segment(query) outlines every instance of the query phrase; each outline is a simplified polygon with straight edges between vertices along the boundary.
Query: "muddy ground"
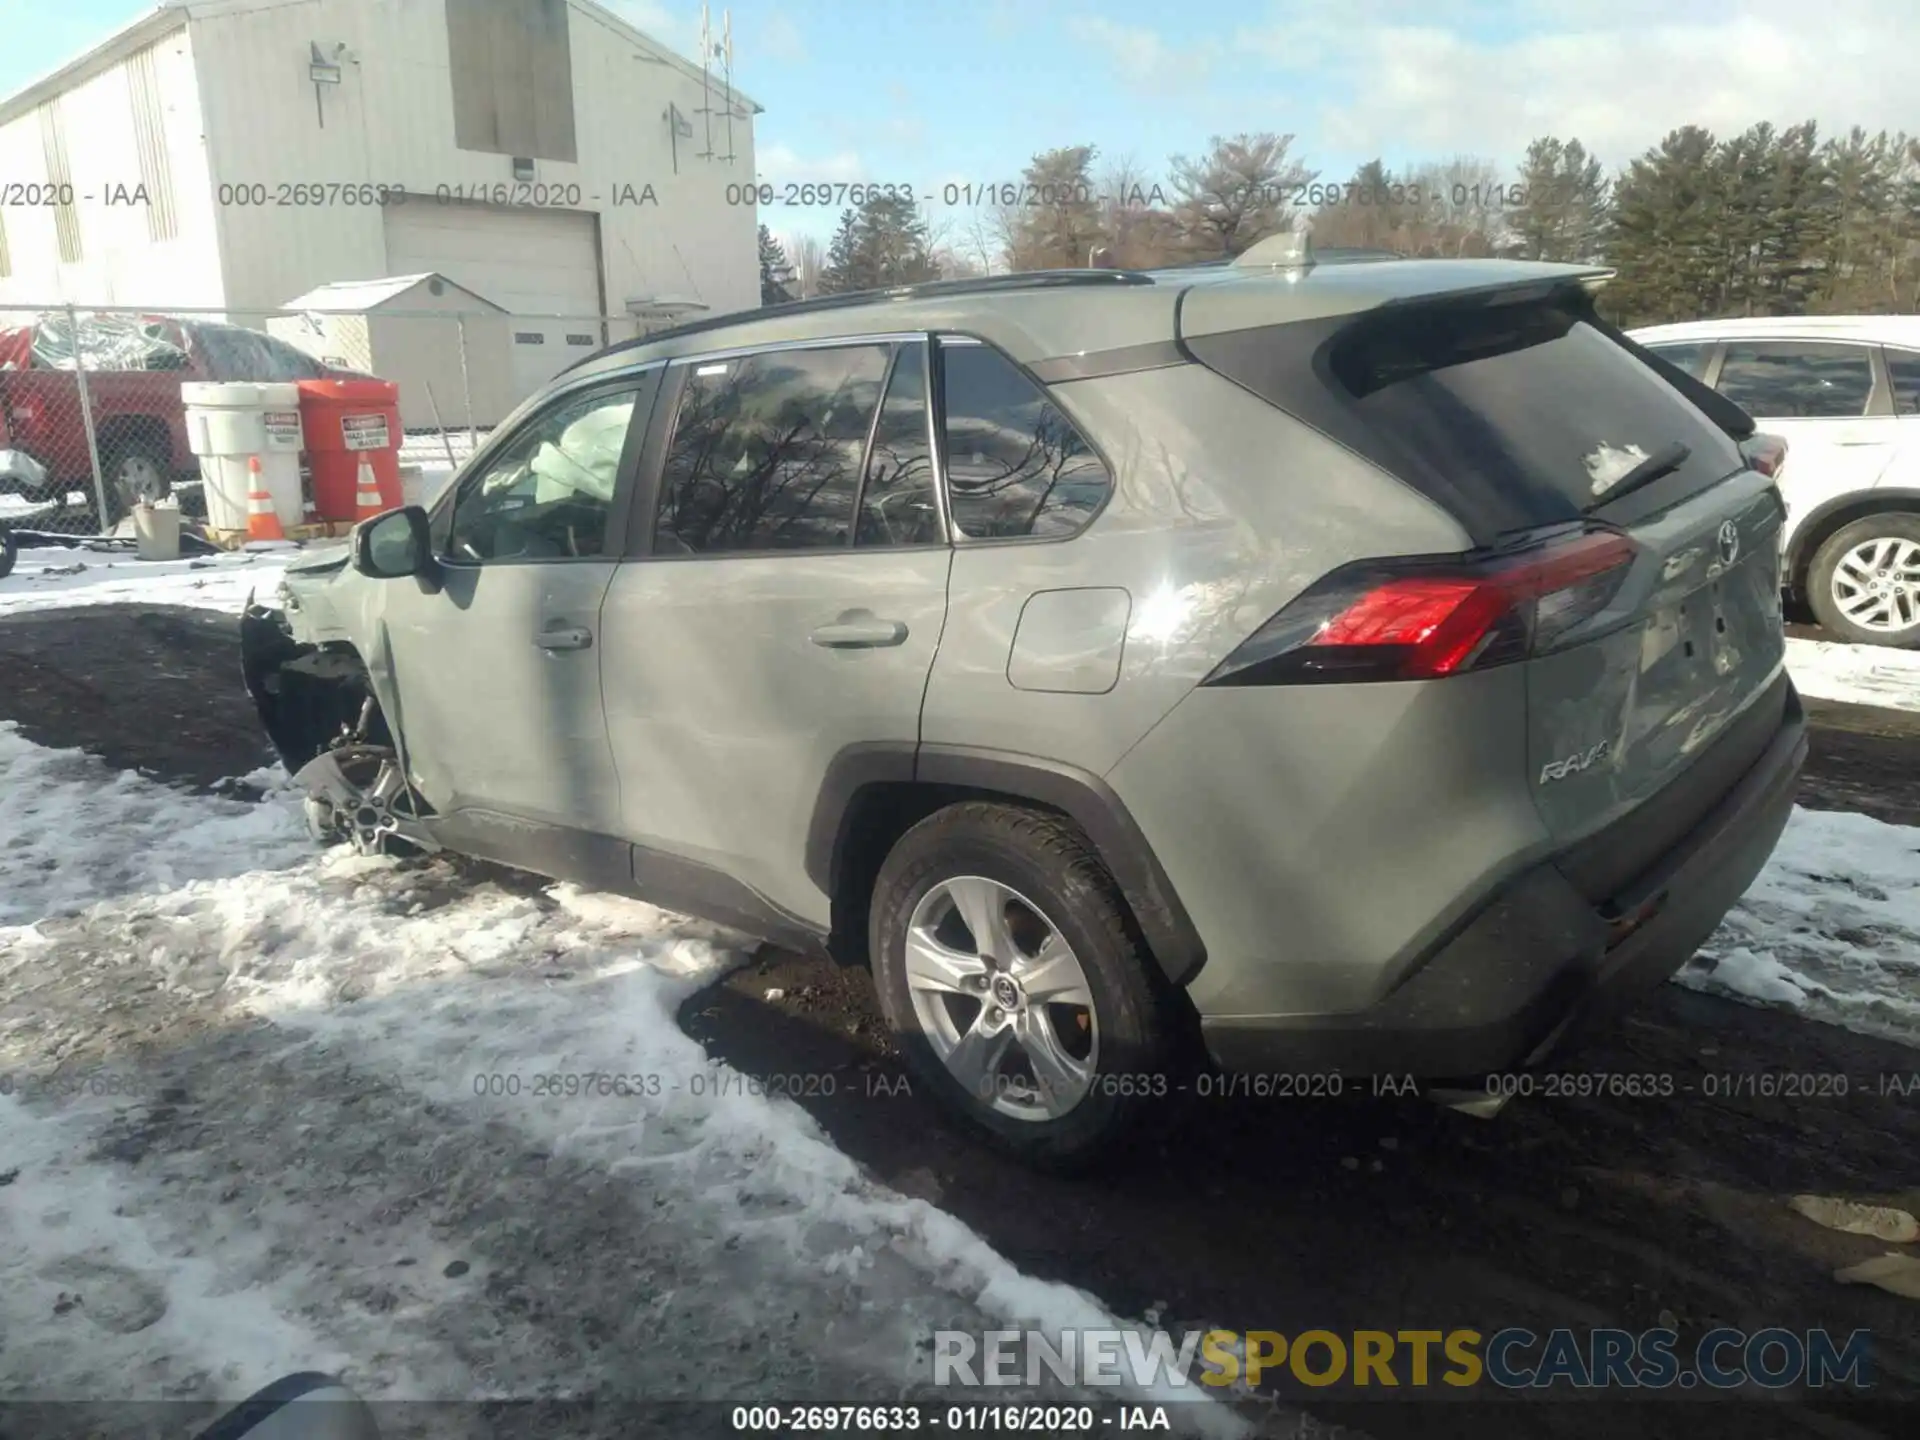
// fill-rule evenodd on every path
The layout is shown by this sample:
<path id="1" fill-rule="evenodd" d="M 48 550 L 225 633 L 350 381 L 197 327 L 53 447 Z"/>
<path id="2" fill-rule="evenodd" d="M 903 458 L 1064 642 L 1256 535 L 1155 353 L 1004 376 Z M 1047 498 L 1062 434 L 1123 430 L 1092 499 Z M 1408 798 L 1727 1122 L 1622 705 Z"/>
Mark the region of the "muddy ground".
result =
<path id="1" fill-rule="evenodd" d="M 752 1075 L 833 1074 L 833 1094 L 803 1101 L 838 1144 L 896 1187 L 954 1212 L 1030 1273 L 1088 1288 L 1118 1313 L 1245 1330 L 1678 1327 L 1686 1343 L 1714 1325 L 1874 1332 L 1875 1405 L 1837 1392 L 1757 1405 L 1685 1391 L 1643 1401 L 1396 1400 L 1328 1406 L 1297 1390 L 1309 1410 L 1379 1437 L 1718 1437 L 1920 1435 L 1920 1304 L 1832 1279 L 1833 1269 L 1883 1252 L 1884 1244 L 1821 1230 L 1786 1210 L 1783 1199 L 1808 1190 L 1920 1207 L 1920 1094 L 1883 1093 L 1884 1077 L 1920 1079 L 1920 1052 L 1672 986 L 1564 1059 L 1563 1070 L 1670 1077 L 1673 1099 L 1529 1099 L 1484 1122 L 1409 1100 L 1272 1101 L 1171 1098 L 1157 1137 L 1113 1176 L 1077 1182 L 1036 1177 L 979 1148 L 907 1092 L 864 975 L 766 950 L 755 963 L 689 1002 L 682 1019 L 710 1048 Z M 207 788 L 270 760 L 238 678 L 233 622 L 201 611 L 105 607 L 29 614 L 0 623 L 0 714 L 42 745 L 74 745 L 171 783 Z M 1920 716 L 1808 701 L 1816 725 L 1802 803 L 1920 825 Z M 1844 1098 L 1708 1097 L 1709 1077 L 1839 1073 L 1850 1079 Z"/>

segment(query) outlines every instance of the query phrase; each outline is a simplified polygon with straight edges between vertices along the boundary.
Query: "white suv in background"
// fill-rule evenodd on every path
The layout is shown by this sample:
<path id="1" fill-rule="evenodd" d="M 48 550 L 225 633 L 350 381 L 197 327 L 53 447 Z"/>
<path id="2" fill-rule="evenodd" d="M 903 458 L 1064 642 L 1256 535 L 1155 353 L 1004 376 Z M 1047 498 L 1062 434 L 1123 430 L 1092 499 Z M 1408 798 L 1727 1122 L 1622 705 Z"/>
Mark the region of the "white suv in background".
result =
<path id="1" fill-rule="evenodd" d="M 1788 591 L 1809 603 L 1818 621 L 1837 637 L 1853 643 L 1920 647 L 1920 316 L 1817 317 L 1710 320 L 1631 331 L 1632 338 L 1722 393 L 1753 416 L 1760 429 L 1787 442 L 1786 461 L 1777 479 L 1788 507 L 1783 574 Z"/>

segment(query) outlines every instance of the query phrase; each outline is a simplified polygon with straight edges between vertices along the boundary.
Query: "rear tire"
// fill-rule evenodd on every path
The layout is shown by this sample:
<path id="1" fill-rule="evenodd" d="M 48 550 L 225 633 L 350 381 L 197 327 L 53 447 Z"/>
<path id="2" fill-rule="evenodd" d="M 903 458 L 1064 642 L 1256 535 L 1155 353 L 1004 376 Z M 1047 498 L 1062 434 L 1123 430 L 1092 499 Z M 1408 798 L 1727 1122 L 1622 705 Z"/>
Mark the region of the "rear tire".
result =
<path id="1" fill-rule="evenodd" d="M 154 440 L 139 435 L 112 438 L 102 446 L 100 459 L 109 513 L 104 519 L 103 530 L 117 524 L 131 513 L 133 505 L 140 500 L 157 501 L 168 496 L 172 489 L 170 458 Z"/>
<path id="2" fill-rule="evenodd" d="M 1920 514 L 1889 511 L 1862 518 L 1839 529 L 1817 549 L 1807 576 L 1807 600 L 1821 626 L 1846 643 L 1905 648 L 1920 646 Z"/>
<path id="3" fill-rule="evenodd" d="M 17 559 L 18 547 L 17 542 L 11 532 L 5 526 L 0 526 L 0 578 L 7 576 L 14 568 Z"/>
<path id="4" fill-rule="evenodd" d="M 1175 1086 L 1168 1069 L 1176 1047 L 1175 998 L 1157 970 L 1110 876 L 1078 829 L 1055 815 L 1001 804 L 969 802 L 946 807 L 913 827 L 892 848 L 875 881 L 870 922 L 870 952 L 881 1009 L 912 1072 L 969 1128 L 1028 1164 L 1056 1171 L 1081 1172 L 1106 1159 Z M 973 937 L 974 925 L 998 931 L 985 944 Z"/>

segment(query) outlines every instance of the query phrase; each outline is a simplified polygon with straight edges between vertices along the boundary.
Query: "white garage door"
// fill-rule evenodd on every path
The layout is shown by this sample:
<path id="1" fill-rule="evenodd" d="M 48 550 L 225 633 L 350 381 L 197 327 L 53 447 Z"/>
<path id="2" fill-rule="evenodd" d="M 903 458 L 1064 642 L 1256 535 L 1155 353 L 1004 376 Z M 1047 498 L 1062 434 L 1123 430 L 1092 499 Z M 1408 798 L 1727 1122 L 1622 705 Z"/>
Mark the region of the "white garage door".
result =
<path id="1" fill-rule="evenodd" d="M 593 316 L 602 313 L 596 216 L 568 211 L 499 209 L 414 199 L 385 211 L 388 274 L 397 275 L 437 272 L 519 316 L 541 315 Z M 510 328 L 515 401 L 601 343 L 597 327 L 577 322 L 516 319 Z"/>

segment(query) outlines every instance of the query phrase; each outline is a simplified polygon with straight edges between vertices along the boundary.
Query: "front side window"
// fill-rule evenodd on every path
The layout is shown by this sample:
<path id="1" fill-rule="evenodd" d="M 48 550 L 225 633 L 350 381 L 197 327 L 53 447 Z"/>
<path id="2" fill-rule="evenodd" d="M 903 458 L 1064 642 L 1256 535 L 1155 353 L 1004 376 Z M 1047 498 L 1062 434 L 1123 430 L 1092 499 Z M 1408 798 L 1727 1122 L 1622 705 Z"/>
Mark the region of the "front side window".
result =
<path id="1" fill-rule="evenodd" d="M 942 345 L 945 462 L 950 505 L 956 530 L 970 539 L 996 539 L 1065 536 L 1082 528 L 1102 506 L 1113 482 L 1106 466 L 1044 390 L 995 350 L 979 343 Z"/>
<path id="2" fill-rule="evenodd" d="M 455 502 L 446 553 L 453 559 L 469 561 L 584 558 L 602 555 L 625 443 L 639 392 L 636 387 L 594 393 L 564 401 L 534 419 L 481 469 L 463 481 Z"/>
<path id="3" fill-rule="evenodd" d="M 892 356 L 888 343 L 775 351 L 688 365 L 662 475 L 652 551 L 658 555 L 733 553 L 842 547 L 852 540 L 863 459 Z"/>
<path id="4" fill-rule="evenodd" d="M 1874 385 L 1869 351 L 1864 346 L 1802 342 L 1728 343 L 1717 384 L 1718 391 L 1754 416 L 1764 418 L 1857 418 L 1864 414 Z"/>

